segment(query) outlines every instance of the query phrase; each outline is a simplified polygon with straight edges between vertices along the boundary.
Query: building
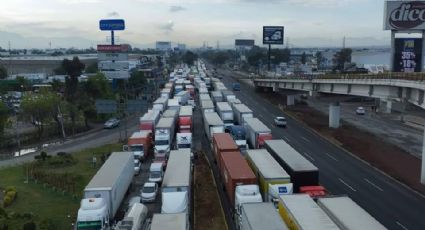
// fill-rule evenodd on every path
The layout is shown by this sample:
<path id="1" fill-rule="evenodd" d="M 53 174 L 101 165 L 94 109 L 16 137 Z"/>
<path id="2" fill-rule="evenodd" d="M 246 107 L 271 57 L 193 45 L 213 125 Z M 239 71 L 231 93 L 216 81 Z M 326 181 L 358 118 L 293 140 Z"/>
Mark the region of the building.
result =
<path id="1" fill-rule="evenodd" d="M 171 42 L 169 41 L 157 41 L 156 44 L 156 50 L 164 51 L 168 51 L 172 50 Z"/>
<path id="2" fill-rule="evenodd" d="M 177 44 L 177 49 L 180 51 L 185 51 L 186 49 L 186 45 L 181 43 Z"/>

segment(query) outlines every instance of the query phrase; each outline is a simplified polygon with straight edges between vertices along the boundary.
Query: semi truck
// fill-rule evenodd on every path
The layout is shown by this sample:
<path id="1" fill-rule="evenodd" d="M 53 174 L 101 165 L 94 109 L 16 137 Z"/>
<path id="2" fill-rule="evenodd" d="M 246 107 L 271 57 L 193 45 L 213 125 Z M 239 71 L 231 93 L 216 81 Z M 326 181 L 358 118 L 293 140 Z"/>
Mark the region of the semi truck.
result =
<path id="1" fill-rule="evenodd" d="M 221 93 L 222 91 L 223 99 L 224 101 L 228 101 L 236 98 L 236 97 L 232 91 L 228 90 L 222 90 Z"/>
<path id="2" fill-rule="evenodd" d="M 316 203 L 309 195 L 305 194 L 295 194 L 291 195 L 281 195 L 279 199 L 278 211 L 284 221 L 291 230 L 338 230 L 340 229 L 320 207 Z"/>
<path id="3" fill-rule="evenodd" d="M 229 152 L 238 152 L 239 154 L 239 149 L 232 137 L 227 133 L 217 133 L 213 134 L 213 139 L 212 143 L 213 149 L 212 147 L 215 157 L 215 159 L 218 165 L 220 163 L 219 159 L 219 155 L 228 153 Z M 217 166 L 220 167 L 220 165 Z"/>
<path id="4" fill-rule="evenodd" d="M 165 111 L 167 108 L 168 102 L 168 98 L 165 98 L 161 97 L 159 98 L 153 102 L 153 109 L 155 110 L 159 110 L 161 112 Z"/>
<path id="5" fill-rule="evenodd" d="M 299 192 L 301 187 L 306 186 L 310 186 L 319 185 L 319 172 L 318 168 L 305 158 L 288 144 L 283 140 L 265 140 L 265 148 L 290 176 L 292 182 L 294 186 L 294 192 L 297 193 Z"/>
<path id="6" fill-rule="evenodd" d="M 255 150 L 247 150 L 246 158 L 254 173 L 257 176 L 261 192 L 265 202 L 278 202 L 279 196 L 275 196 L 273 192 L 270 194 L 269 189 L 272 185 L 279 186 L 283 186 L 282 188 L 286 188 L 285 185 L 291 182 L 289 174 L 282 168 L 279 164 L 270 154 L 267 150 L 263 149 L 257 149 Z M 282 190 L 282 189 L 278 187 L 277 191 Z M 287 190 L 283 189 L 282 193 Z"/>
<path id="7" fill-rule="evenodd" d="M 176 141 L 177 149 L 191 149 L 192 147 L 192 133 L 185 132 L 187 133 L 177 133 L 176 136 Z"/>
<path id="8" fill-rule="evenodd" d="M 165 214 L 178 213 L 185 213 L 187 221 L 189 219 L 190 211 L 191 189 L 192 177 L 191 153 L 190 149 L 184 149 L 180 150 L 174 150 L 170 152 L 170 154 L 167 166 L 162 184 L 162 202 L 161 213 Z"/>
<path id="9" fill-rule="evenodd" d="M 192 131 L 192 123 L 193 111 L 191 106 L 182 106 L 179 112 L 178 124 L 179 128 L 179 132 L 182 133 L 186 132 L 191 133 Z"/>
<path id="10" fill-rule="evenodd" d="M 242 104 L 232 104 L 232 108 L 234 113 L 235 119 L 237 124 L 242 125 L 244 125 L 244 119 L 247 118 L 252 118 L 253 116 L 253 111 L 246 106 L 247 105 L 240 103 Z"/>
<path id="11" fill-rule="evenodd" d="M 161 94 L 161 98 L 168 99 L 169 99 L 171 95 L 172 89 L 168 88 L 163 88 L 160 93 Z"/>
<path id="12" fill-rule="evenodd" d="M 366 229 L 381 230 L 386 230 L 386 228 L 373 217 L 357 204 L 353 200 L 346 196 L 336 196 L 330 197 L 318 198 L 317 203 L 320 208 L 331 218 L 340 229 L 345 230 L 362 230 Z"/>
<path id="13" fill-rule="evenodd" d="M 240 230 L 289 230 L 289 229 L 277 212 L 273 204 L 261 202 L 262 203 L 248 203 L 242 204 L 241 209 L 241 219 L 237 223 L 237 229 Z"/>
<path id="14" fill-rule="evenodd" d="M 235 141 L 239 148 L 242 154 L 246 154 L 245 153 L 248 148 L 248 144 L 247 144 L 245 127 L 240 125 L 233 125 L 228 128 L 229 133 Z"/>
<path id="15" fill-rule="evenodd" d="M 155 125 L 156 125 L 160 118 L 160 111 L 162 110 L 151 109 L 153 110 L 148 110 L 148 112 L 143 115 L 139 120 L 139 128 L 140 130 L 144 130 L 151 131 L 153 134 L 155 130 Z"/>
<path id="16" fill-rule="evenodd" d="M 162 117 L 163 118 L 172 118 L 176 120 L 177 120 L 177 119 L 179 112 L 178 110 L 172 109 L 167 109 L 167 110 L 163 112 Z"/>
<path id="17" fill-rule="evenodd" d="M 122 220 L 118 222 L 116 227 L 114 228 L 117 230 L 140 230 L 144 224 L 146 219 L 147 219 L 148 213 L 148 208 L 144 205 L 140 203 L 136 203 L 131 206 L 129 210 L 126 214 L 123 220 Z"/>
<path id="18" fill-rule="evenodd" d="M 180 105 L 187 105 L 188 101 L 190 97 L 189 92 L 186 91 L 182 91 L 177 94 L 176 94 L 174 98 L 177 99 Z"/>
<path id="19" fill-rule="evenodd" d="M 201 101 L 206 100 L 211 100 L 211 97 L 207 94 L 200 94 L 199 97 L 200 102 Z"/>
<path id="20" fill-rule="evenodd" d="M 247 138 L 251 148 L 256 149 L 263 148 L 265 140 L 271 140 L 272 138 L 272 134 L 270 129 L 263 123 L 257 118 L 245 118 L 244 121 L 245 121 L 245 125 Z"/>
<path id="21" fill-rule="evenodd" d="M 133 167 L 134 163 L 134 157 L 132 152 L 113 152 L 102 166 L 93 177 L 84 190 L 84 194 L 78 212 L 76 225 L 77 229 L 107 229 L 111 227 L 110 223 L 112 222 L 117 211 L 128 190 L 134 176 L 134 171 Z"/>
<path id="22" fill-rule="evenodd" d="M 180 109 L 180 105 L 178 99 L 172 98 L 174 99 L 169 99 L 168 102 L 168 109 L 174 110 L 178 110 Z"/>
<path id="23" fill-rule="evenodd" d="M 155 134 L 155 148 L 154 146 L 155 154 L 155 158 L 164 158 L 169 152 L 172 144 L 174 140 L 175 128 L 175 119 L 173 118 L 161 118 L 158 123 L 156 127 Z"/>
<path id="24" fill-rule="evenodd" d="M 214 113 L 215 111 L 215 107 L 212 101 L 210 100 L 201 100 L 200 103 L 201 101 L 200 105 L 201 103 L 201 109 L 202 113 Z"/>
<path id="25" fill-rule="evenodd" d="M 208 112 L 203 114 L 204 118 L 204 128 L 206 135 L 211 142 L 212 138 L 212 137 L 214 133 L 224 133 L 224 124 L 220 118 L 217 113 L 213 112 Z"/>
<path id="26" fill-rule="evenodd" d="M 212 91 L 211 93 L 212 99 L 214 103 L 221 102 L 223 102 L 223 96 L 221 92 L 222 91 Z"/>
<path id="27" fill-rule="evenodd" d="M 232 213 L 236 223 L 240 216 L 241 205 L 245 203 L 249 203 L 262 202 L 262 196 L 261 196 L 255 175 L 251 169 L 248 165 L 246 161 L 239 152 L 227 152 L 219 155 L 220 164 L 220 168 L 219 168 L 222 180 L 224 184 L 223 186 L 227 196 L 230 202 L 233 206 Z"/>
<path id="28" fill-rule="evenodd" d="M 168 214 L 161 214 L 155 213 L 152 218 L 152 222 L 150 226 L 150 230 L 189 230 L 189 224 L 184 213 Z"/>
<path id="29" fill-rule="evenodd" d="M 129 138 L 127 143 L 128 144 L 123 146 L 123 151 L 129 151 L 133 153 L 134 157 L 134 170 L 136 174 L 138 174 L 140 170 L 140 161 L 146 160 L 151 151 L 152 141 L 152 135 L 151 131 L 141 130 L 143 131 L 134 132 Z"/>
<path id="30" fill-rule="evenodd" d="M 229 127 L 234 125 L 234 116 L 233 111 L 231 107 L 228 102 L 217 102 L 216 105 L 218 114 L 222 120 L 224 124 L 226 129 L 230 128 Z"/>

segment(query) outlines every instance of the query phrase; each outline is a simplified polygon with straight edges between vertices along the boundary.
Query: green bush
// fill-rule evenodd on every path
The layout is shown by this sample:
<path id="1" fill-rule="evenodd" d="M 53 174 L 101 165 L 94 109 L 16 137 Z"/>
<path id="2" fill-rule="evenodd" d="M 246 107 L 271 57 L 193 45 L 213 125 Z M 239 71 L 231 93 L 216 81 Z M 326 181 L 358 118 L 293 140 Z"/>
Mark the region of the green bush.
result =
<path id="1" fill-rule="evenodd" d="M 42 151 L 40 154 L 42 160 L 45 161 L 48 155 L 47 154 L 45 151 Z"/>
<path id="2" fill-rule="evenodd" d="M 8 207 L 13 201 L 11 197 L 9 196 L 4 196 L 3 201 L 3 205 L 4 207 Z"/>
<path id="3" fill-rule="evenodd" d="M 7 193 L 6 191 L 6 196 L 10 196 L 8 197 L 12 198 L 12 202 L 16 197 L 17 192 L 15 191 L 8 191 Z"/>
<path id="4" fill-rule="evenodd" d="M 16 187 L 14 186 L 9 186 L 7 187 L 6 187 L 5 191 L 6 193 L 10 191 L 12 191 L 16 192 Z"/>
<path id="5" fill-rule="evenodd" d="M 30 222 L 28 222 L 23 225 L 23 230 L 36 230 L 36 224 L 32 221 Z"/>
<path id="6" fill-rule="evenodd" d="M 57 228 L 57 227 L 51 219 L 45 219 L 41 221 L 39 225 L 39 229 L 42 230 L 56 230 Z"/>

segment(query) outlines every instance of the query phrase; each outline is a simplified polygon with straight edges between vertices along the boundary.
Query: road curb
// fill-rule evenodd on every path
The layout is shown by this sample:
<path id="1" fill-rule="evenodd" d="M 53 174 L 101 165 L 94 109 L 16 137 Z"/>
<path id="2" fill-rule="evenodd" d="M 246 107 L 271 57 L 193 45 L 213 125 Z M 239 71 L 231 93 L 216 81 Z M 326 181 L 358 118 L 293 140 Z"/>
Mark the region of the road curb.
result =
<path id="1" fill-rule="evenodd" d="M 384 175 L 398 184 L 402 186 L 410 191 L 415 193 L 425 199 L 425 195 L 414 189 L 410 187 L 402 182 L 397 180 L 390 175 L 378 168 L 374 166 L 370 163 L 356 155 L 348 150 L 341 146 L 343 144 L 339 142 L 335 143 L 332 139 L 334 138 L 329 138 L 329 137 L 320 133 L 320 132 L 309 126 L 303 121 L 294 115 L 289 112 L 279 108 L 285 114 L 298 122 L 302 125 L 308 130 L 312 133 L 322 138 L 328 142 L 332 144 L 341 150 L 348 154 L 367 165 L 374 169 L 378 172 Z"/>

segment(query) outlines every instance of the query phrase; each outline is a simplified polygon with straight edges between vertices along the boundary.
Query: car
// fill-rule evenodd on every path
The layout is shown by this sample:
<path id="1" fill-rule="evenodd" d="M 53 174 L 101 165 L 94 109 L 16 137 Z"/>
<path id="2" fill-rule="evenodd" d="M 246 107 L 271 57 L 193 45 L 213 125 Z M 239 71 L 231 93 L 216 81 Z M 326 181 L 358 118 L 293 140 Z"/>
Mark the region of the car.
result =
<path id="1" fill-rule="evenodd" d="M 275 125 L 278 126 L 286 127 L 287 123 L 286 118 L 284 117 L 276 117 L 274 120 Z"/>
<path id="2" fill-rule="evenodd" d="M 112 118 L 108 120 L 104 123 L 104 128 L 107 129 L 111 129 L 119 126 L 120 124 L 120 120 L 117 118 Z"/>
<path id="3" fill-rule="evenodd" d="M 131 197 L 129 200 L 127 208 L 128 207 L 129 210 L 134 204 L 139 203 L 141 203 L 141 197 L 139 196 L 133 196 L 135 197 Z"/>
<path id="4" fill-rule="evenodd" d="M 141 198 L 143 203 L 152 202 L 153 202 L 157 199 L 156 198 L 158 191 L 158 184 L 151 182 L 146 182 L 141 190 Z"/>
<path id="5" fill-rule="evenodd" d="M 365 115 L 365 108 L 363 107 L 357 107 L 356 111 L 355 111 L 357 115 Z"/>

